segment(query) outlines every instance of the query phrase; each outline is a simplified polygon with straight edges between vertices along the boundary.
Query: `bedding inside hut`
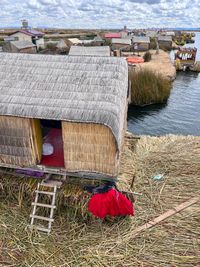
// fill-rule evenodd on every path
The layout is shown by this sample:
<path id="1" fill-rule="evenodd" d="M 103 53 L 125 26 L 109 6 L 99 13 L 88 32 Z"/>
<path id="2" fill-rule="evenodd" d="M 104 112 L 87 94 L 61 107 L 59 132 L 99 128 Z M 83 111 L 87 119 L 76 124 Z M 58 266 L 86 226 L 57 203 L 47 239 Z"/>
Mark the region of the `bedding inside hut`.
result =
<path id="1" fill-rule="evenodd" d="M 43 145 L 44 143 L 49 144 L 51 144 L 53 148 L 53 153 L 49 155 L 42 155 L 42 158 L 40 164 L 45 166 L 58 167 L 64 167 L 64 155 L 63 148 L 62 131 L 61 129 L 51 128 L 47 134 L 47 135 L 44 136 L 43 141 Z"/>

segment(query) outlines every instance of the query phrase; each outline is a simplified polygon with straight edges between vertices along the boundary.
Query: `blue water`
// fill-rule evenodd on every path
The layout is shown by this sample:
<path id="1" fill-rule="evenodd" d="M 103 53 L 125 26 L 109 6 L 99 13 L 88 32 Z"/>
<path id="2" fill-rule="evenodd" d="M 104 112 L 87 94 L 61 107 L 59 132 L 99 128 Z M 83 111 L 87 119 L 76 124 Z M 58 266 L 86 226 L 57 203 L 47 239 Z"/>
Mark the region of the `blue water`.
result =
<path id="1" fill-rule="evenodd" d="M 170 96 L 166 104 L 158 105 L 154 105 L 143 107 L 130 107 L 128 113 L 128 130 L 135 134 L 162 135 L 171 133 L 174 134 L 181 134 L 186 135 L 190 134 L 195 135 L 200 135 L 200 73 L 188 72 L 178 72 L 177 77 L 173 84 L 173 88 Z M 191 44 L 186 46 L 194 46 L 198 48 L 197 56 L 197 60 L 200 60 L 200 33 L 196 33 L 195 44 Z M 174 53 L 172 50 L 171 54 L 171 58 L 174 58 Z"/>

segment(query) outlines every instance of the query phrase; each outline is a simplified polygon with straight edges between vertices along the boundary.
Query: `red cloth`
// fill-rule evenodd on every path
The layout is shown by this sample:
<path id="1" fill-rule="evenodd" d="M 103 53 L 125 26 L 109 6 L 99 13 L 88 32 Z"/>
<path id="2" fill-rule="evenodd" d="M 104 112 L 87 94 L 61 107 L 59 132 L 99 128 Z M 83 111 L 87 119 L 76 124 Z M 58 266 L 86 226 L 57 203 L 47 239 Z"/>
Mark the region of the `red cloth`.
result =
<path id="1" fill-rule="evenodd" d="M 134 208 L 132 202 L 125 197 L 122 193 L 114 189 L 112 189 L 104 193 L 100 193 L 94 194 L 91 198 L 89 202 L 88 209 L 91 213 L 97 217 L 101 218 L 105 218 L 107 216 L 105 215 L 116 216 L 134 215 Z"/>

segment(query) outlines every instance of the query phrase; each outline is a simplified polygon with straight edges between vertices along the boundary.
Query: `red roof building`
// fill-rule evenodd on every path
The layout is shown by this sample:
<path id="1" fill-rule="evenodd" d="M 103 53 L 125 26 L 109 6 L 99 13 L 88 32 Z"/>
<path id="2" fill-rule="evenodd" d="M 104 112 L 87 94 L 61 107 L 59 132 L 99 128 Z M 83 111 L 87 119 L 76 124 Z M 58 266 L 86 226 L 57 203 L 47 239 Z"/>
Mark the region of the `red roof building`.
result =
<path id="1" fill-rule="evenodd" d="M 108 39 L 117 38 L 121 38 L 121 34 L 119 33 L 106 33 L 104 37 Z"/>

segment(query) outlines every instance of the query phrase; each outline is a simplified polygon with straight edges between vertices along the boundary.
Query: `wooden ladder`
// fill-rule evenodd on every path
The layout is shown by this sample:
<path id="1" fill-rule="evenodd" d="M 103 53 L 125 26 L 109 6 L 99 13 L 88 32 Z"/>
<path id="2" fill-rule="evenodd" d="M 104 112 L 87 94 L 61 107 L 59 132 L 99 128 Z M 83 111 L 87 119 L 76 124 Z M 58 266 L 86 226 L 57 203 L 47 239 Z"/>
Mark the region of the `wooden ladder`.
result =
<path id="1" fill-rule="evenodd" d="M 32 214 L 30 215 L 31 219 L 30 227 L 49 234 L 51 231 L 52 224 L 54 221 L 53 217 L 54 213 L 54 211 L 56 208 L 55 201 L 56 203 L 56 196 L 57 190 L 62 184 L 62 182 L 57 181 L 53 180 L 49 180 L 47 181 L 43 181 L 40 183 L 38 183 L 37 188 L 35 191 L 35 199 L 33 203 L 32 201 L 33 211 L 32 209 Z M 38 207 L 42 207 L 50 209 L 50 213 L 49 217 L 47 217 L 36 215 L 37 206 Z M 52 197 L 51 204 L 39 203 L 38 201 L 39 195 L 49 195 Z M 44 221 L 48 221 L 48 228 L 33 224 L 35 223 L 35 219 Z M 42 188 L 46 187 L 54 189 L 51 191 L 46 191 L 43 189 L 41 189 L 42 186 Z"/>

